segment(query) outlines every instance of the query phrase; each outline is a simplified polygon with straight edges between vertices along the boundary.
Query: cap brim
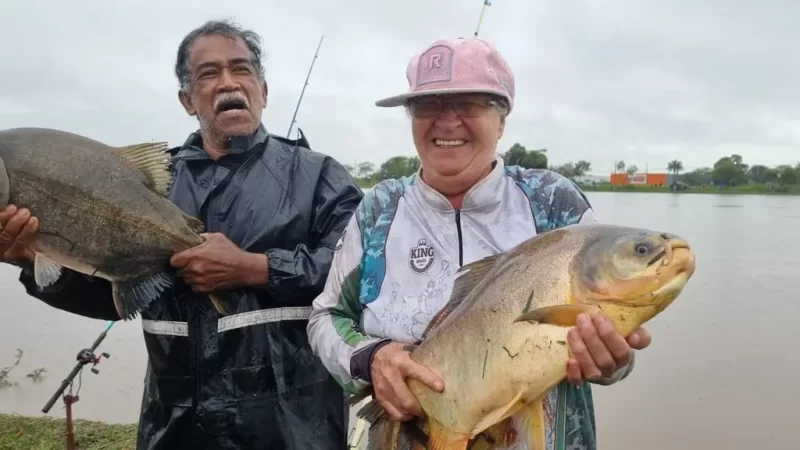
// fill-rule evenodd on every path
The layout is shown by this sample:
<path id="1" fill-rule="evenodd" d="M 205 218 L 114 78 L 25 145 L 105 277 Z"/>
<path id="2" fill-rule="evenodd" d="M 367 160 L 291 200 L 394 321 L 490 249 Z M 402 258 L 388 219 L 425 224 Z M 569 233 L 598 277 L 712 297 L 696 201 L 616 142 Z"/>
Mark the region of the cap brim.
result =
<path id="1" fill-rule="evenodd" d="M 496 90 L 475 88 L 446 88 L 442 89 L 435 89 L 402 94 L 382 99 L 375 102 L 375 105 L 379 107 L 393 107 L 404 106 L 408 100 L 413 98 L 432 95 L 439 95 L 461 93 L 480 93 L 493 94 L 505 97 L 505 93 Z"/>

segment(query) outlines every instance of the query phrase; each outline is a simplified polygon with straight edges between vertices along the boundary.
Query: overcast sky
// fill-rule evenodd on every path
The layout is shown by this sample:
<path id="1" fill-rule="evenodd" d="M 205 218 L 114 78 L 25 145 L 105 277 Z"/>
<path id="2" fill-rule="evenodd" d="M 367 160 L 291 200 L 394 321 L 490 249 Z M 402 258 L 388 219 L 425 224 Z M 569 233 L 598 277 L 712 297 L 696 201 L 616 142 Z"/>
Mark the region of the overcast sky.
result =
<path id="1" fill-rule="evenodd" d="M 53 127 L 87 135 L 115 146 L 157 139 L 179 145 L 197 125 L 180 107 L 173 70 L 175 51 L 184 34 L 208 19 L 230 17 L 260 33 L 264 38 L 269 96 L 264 122 L 271 132 L 285 135 L 321 34 L 326 35 L 297 119 L 315 150 L 332 155 L 347 165 L 368 160 L 377 164 L 394 155 L 414 155 L 409 122 L 403 110 L 374 107 L 375 100 L 407 90 L 405 71 L 409 58 L 437 38 L 473 36 L 483 0 L 325 1 L 320 0 L 270 1 L 224 1 L 28 0 L 4 4 L 0 32 L 0 128 L 23 126 Z M 719 157 L 739 152 L 747 163 L 779 164 L 800 162 L 800 26 L 800 4 L 789 0 L 731 1 L 648 0 L 568 1 L 494 0 L 486 10 L 479 37 L 492 41 L 509 62 L 516 76 L 517 98 L 499 152 L 518 142 L 529 148 L 548 147 L 551 164 L 586 158 L 596 174 L 609 173 L 615 160 L 663 171 L 669 159 L 680 159 L 688 170 L 712 164 Z"/>

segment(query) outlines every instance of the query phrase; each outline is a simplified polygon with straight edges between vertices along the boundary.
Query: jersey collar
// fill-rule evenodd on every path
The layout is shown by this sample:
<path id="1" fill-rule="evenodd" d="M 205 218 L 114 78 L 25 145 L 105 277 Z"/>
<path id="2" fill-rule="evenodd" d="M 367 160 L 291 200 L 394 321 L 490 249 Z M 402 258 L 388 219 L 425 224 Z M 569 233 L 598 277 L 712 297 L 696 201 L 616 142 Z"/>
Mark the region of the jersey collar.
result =
<path id="1" fill-rule="evenodd" d="M 468 191 L 465 196 L 461 210 L 479 209 L 495 205 L 500 202 L 501 186 L 504 170 L 504 162 L 501 156 L 496 156 L 494 160 L 494 166 L 491 172 Z M 444 195 L 435 190 L 429 185 L 422 180 L 421 169 L 417 172 L 415 182 L 418 186 L 423 201 L 435 209 L 441 211 L 454 211 L 453 207 Z"/>

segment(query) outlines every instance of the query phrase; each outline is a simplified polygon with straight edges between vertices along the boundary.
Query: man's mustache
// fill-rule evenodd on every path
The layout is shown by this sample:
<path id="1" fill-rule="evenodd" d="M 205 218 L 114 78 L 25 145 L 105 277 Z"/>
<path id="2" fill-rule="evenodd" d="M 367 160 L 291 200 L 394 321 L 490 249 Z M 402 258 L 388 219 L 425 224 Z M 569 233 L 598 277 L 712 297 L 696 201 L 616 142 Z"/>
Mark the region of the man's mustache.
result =
<path id="1" fill-rule="evenodd" d="M 218 113 L 226 110 L 235 109 L 249 109 L 249 103 L 246 97 L 241 92 L 225 92 L 218 95 L 215 100 L 214 107 L 214 111 Z"/>

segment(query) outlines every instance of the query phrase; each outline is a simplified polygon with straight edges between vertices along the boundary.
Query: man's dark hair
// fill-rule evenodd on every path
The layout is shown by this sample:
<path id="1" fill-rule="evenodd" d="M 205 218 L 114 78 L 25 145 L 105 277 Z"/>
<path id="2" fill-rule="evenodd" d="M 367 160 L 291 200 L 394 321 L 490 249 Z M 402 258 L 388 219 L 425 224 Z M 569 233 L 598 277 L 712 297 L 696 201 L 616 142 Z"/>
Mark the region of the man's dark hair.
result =
<path id="1" fill-rule="evenodd" d="M 188 33 L 184 38 L 179 46 L 174 70 L 181 90 L 188 93 L 191 77 L 189 59 L 192 46 L 198 38 L 211 35 L 220 35 L 242 40 L 248 48 L 252 56 L 252 64 L 263 82 L 264 78 L 264 69 L 262 63 L 261 37 L 255 32 L 244 28 L 230 20 L 209 21 Z"/>

